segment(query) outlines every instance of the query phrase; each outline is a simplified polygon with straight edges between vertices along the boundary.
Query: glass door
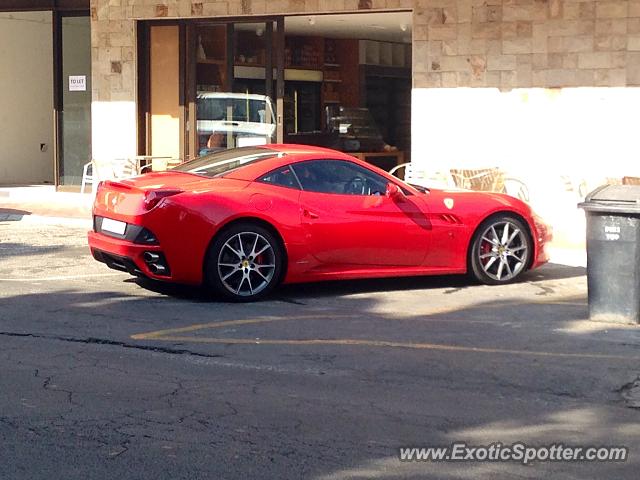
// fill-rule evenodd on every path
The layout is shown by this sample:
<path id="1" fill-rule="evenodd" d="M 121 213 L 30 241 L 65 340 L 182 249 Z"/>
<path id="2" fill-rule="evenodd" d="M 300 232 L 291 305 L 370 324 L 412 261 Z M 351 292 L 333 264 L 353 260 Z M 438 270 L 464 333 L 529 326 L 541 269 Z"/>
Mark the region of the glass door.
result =
<path id="1" fill-rule="evenodd" d="M 187 67 L 188 101 L 187 126 L 190 152 L 193 157 L 225 149 L 276 142 L 278 136 L 278 117 L 276 113 L 278 85 L 283 84 L 282 67 L 278 69 L 278 57 L 285 54 L 274 47 L 278 40 L 278 21 L 267 20 L 247 22 L 194 24 L 189 34 L 191 65 Z"/>
<path id="2" fill-rule="evenodd" d="M 64 187 L 81 185 L 84 165 L 91 160 L 91 40 L 90 19 L 89 15 L 67 14 L 57 14 L 56 19 L 56 75 L 57 79 L 56 98 L 57 130 L 57 172 L 56 179 L 57 185 Z"/>

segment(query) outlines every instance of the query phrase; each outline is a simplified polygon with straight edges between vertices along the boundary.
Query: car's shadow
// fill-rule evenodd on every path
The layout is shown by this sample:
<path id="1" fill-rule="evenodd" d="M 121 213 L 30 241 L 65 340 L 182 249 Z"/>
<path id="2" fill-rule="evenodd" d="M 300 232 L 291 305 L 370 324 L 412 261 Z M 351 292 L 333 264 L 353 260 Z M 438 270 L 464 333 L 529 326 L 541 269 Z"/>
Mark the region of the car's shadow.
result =
<path id="1" fill-rule="evenodd" d="M 31 215 L 33 213 L 27 210 L 23 210 L 8 208 L 0 208 L 0 221 L 20 221 L 25 216 Z"/>
<path id="2" fill-rule="evenodd" d="M 332 296 L 373 292 L 442 289 L 448 289 L 444 293 L 451 293 L 466 288 L 479 285 L 479 283 L 467 275 L 443 275 L 441 276 L 425 276 L 354 280 L 346 280 L 300 284 L 284 285 L 275 293 L 275 297 L 294 298 Z M 522 276 L 521 282 L 536 282 L 577 277 L 585 275 L 586 271 L 583 267 L 573 267 L 556 264 L 548 264 L 538 269 L 527 272 Z"/>
<path id="3" fill-rule="evenodd" d="M 277 289 L 268 299 L 294 302 L 298 299 L 329 296 L 333 297 L 350 294 L 435 289 L 451 289 L 451 292 L 445 290 L 444 294 L 450 293 L 479 284 L 466 275 L 447 275 L 441 276 L 401 277 L 391 278 L 354 280 L 343 280 L 285 285 Z M 134 278 L 126 281 L 137 283 L 141 287 L 160 294 L 191 301 L 200 302 L 221 301 L 205 289 L 200 287 L 159 282 L 145 278 Z M 521 282 L 536 282 L 578 277 L 585 275 L 585 268 L 554 264 L 547 264 L 540 268 L 526 273 L 522 277 Z"/>

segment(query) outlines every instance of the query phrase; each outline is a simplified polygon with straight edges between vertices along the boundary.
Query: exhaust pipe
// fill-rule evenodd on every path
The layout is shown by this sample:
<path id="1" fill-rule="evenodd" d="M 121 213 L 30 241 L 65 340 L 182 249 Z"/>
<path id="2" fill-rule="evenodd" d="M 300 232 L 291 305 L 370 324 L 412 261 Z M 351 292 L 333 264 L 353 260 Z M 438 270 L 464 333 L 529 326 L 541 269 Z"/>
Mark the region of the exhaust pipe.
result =
<path id="1" fill-rule="evenodd" d="M 156 253 L 150 252 L 145 252 L 143 256 L 144 259 L 146 263 L 156 262 L 160 259 L 160 255 Z"/>
<path id="2" fill-rule="evenodd" d="M 164 274 L 167 271 L 166 267 L 160 264 L 149 264 L 149 269 L 150 269 L 152 273 L 160 275 Z"/>
<path id="3" fill-rule="evenodd" d="M 163 276 L 170 276 L 170 271 L 168 264 L 167 266 L 166 260 L 162 252 L 157 252 L 147 251 L 143 253 L 143 259 L 147 266 L 149 270 L 152 274 Z"/>

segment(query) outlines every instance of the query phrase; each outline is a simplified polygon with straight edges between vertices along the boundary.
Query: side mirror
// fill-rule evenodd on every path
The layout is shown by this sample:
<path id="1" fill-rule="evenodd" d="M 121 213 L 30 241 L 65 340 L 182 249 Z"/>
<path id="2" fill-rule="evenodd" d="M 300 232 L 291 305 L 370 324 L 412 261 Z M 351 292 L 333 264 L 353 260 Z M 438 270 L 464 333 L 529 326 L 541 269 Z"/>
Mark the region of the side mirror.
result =
<path id="1" fill-rule="evenodd" d="M 391 199 L 396 200 L 403 199 L 404 195 L 402 191 L 395 183 L 389 182 L 386 186 L 386 191 L 385 193 L 387 197 Z"/>

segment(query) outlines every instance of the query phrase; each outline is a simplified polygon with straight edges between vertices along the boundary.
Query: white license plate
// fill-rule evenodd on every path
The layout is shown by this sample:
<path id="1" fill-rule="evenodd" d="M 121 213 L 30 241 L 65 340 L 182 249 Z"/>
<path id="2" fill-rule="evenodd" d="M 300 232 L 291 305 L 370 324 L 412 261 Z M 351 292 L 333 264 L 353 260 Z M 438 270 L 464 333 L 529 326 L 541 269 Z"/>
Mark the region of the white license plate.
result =
<path id="1" fill-rule="evenodd" d="M 127 223 L 119 221 L 107 218 L 103 218 L 102 223 L 102 230 L 121 235 L 124 235 L 126 229 Z"/>

